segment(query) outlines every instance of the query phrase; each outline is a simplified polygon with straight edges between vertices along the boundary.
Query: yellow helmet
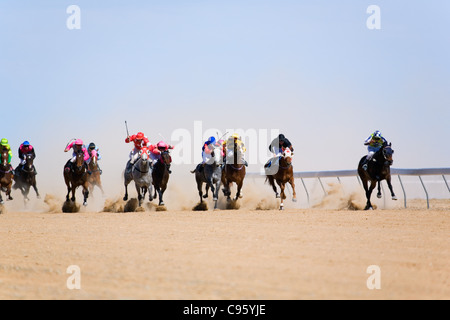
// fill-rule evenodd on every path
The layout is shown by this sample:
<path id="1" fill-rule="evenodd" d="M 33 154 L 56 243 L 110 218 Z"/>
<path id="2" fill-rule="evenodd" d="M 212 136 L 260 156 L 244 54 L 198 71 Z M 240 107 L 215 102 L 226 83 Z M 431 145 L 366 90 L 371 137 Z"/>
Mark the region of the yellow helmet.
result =
<path id="1" fill-rule="evenodd" d="M 237 139 L 239 139 L 240 138 L 238 134 L 236 133 L 234 133 L 234 135 L 233 133 L 231 137 Z"/>
<path id="2" fill-rule="evenodd" d="M 8 144 L 8 140 L 6 138 L 2 138 L 4 139 L 1 139 L 1 145 L 3 146 L 7 146 Z"/>

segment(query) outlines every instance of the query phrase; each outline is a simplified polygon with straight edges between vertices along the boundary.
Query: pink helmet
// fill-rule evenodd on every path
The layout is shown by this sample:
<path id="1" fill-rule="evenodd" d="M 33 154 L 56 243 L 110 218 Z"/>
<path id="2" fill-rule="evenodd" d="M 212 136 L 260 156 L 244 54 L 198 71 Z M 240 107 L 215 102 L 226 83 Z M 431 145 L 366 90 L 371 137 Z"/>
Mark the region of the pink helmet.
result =
<path id="1" fill-rule="evenodd" d="M 161 141 L 157 143 L 157 147 L 160 148 L 167 148 L 167 144 L 165 142 Z"/>
<path id="2" fill-rule="evenodd" d="M 83 145 L 83 141 L 81 139 L 77 139 L 75 142 L 75 145 L 79 145 L 82 146 Z"/>

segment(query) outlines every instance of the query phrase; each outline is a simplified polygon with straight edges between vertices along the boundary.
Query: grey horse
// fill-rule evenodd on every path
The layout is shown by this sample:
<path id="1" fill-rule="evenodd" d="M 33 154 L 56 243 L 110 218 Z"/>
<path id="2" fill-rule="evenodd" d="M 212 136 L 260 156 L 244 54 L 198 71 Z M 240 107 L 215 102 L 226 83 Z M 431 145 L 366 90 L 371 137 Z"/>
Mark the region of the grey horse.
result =
<path id="1" fill-rule="evenodd" d="M 213 195 L 213 201 L 215 202 L 214 209 L 216 209 L 218 201 L 218 196 L 220 188 L 222 173 L 222 168 L 223 158 L 221 153 L 220 146 L 214 146 L 213 150 L 212 150 L 210 159 L 205 162 L 204 166 L 200 164 L 193 170 L 189 172 L 195 173 L 195 177 L 200 198 L 200 202 L 203 202 L 203 198 L 207 199 L 209 187 Z M 204 182 L 206 185 L 206 192 L 204 196 L 203 194 L 202 187 Z"/>
<path id="2" fill-rule="evenodd" d="M 139 207 L 141 206 L 147 192 L 149 193 L 149 201 L 153 201 L 152 192 L 152 173 L 151 160 L 149 156 L 149 152 L 147 148 L 142 148 L 139 153 L 139 159 L 135 162 L 130 170 L 125 170 L 124 175 L 125 195 L 123 199 L 124 201 L 128 201 L 128 192 L 127 187 L 130 182 L 134 180 L 136 189 L 138 194 Z"/>

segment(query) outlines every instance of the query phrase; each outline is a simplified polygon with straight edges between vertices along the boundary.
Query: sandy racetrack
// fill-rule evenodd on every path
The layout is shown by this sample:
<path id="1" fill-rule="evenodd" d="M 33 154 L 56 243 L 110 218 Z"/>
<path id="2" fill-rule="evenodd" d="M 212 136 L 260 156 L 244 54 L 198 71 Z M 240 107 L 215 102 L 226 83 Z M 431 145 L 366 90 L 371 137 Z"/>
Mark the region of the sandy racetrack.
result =
<path id="1" fill-rule="evenodd" d="M 125 213 L 97 212 L 62 213 L 22 212 L 7 211 L 0 215 L 0 299 L 450 299 L 450 217 L 449 202 L 444 199 L 440 207 L 428 209 L 393 209 L 366 211 L 315 209 L 262 210 L 170 211 L 152 211 Z M 67 285 L 67 268 L 72 265 L 79 266 L 81 274 L 81 289 L 68 290 Z M 366 269 L 372 265 L 380 266 L 381 289 L 368 290 L 367 281 L 370 276 Z"/>

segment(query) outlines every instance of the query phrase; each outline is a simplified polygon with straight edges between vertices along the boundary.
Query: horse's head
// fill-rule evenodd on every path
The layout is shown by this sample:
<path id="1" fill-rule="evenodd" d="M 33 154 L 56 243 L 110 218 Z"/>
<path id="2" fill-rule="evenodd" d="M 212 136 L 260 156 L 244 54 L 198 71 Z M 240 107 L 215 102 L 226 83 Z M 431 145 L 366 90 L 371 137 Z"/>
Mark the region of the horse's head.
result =
<path id="1" fill-rule="evenodd" d="M 282 156 L 285 160 L 287 164 L 291 164 L 292 162 L 293 155 L 294 153 L 289 149 L 291 148 L 285 148 L 282 153 Z"/>
<path id="2" fill-rule="evenodd" d="M 149 151 L 147 147 L 143 147 L 139 152 L 139 156 L 140 160 L 144 161 L 145 162 L 149 160 L 150 156 L 150 155 Z"/>
<path id="3" fill-rule="evenodd" d="M 1 155 L 1 162 L 2 166 L 6 167 L 8 163 L 9 153 L 9 152 L 6 148 L 2 148 Z"/>
<path id="4" fill-rule="evenodd" d="M 170 165 L 172 161 L 170 154 L 168 151 L 163 151 L 162 153 L 161 151 L 161 156 L 160 158 L 162 163 L 166 165 Z"/>
<path id="5" fill-rule="evenodd" d="M 34 157 L 32 154 L 26 154 L 25 159 L 26 163 L 26 167 L 29 169 L 32 169 L 33 165 Z"/>
<path id="6" fill-rule="evenodd" d="M 393 161 L 393 155 L 394 151 L 391 147 L 391 143 L 388 143 L 390 144 L 384 146 L 382 150 L 382 154 L 384 158 L 388 165 L 392 165 Z"/>
<path id="7" fill-rule="evenodd" d="M 83 150 L 78 150 L 76 153 L 76 159 L 75 164 L 77 169 L 80 171 L 84 168 L 84 154 Z"/>

